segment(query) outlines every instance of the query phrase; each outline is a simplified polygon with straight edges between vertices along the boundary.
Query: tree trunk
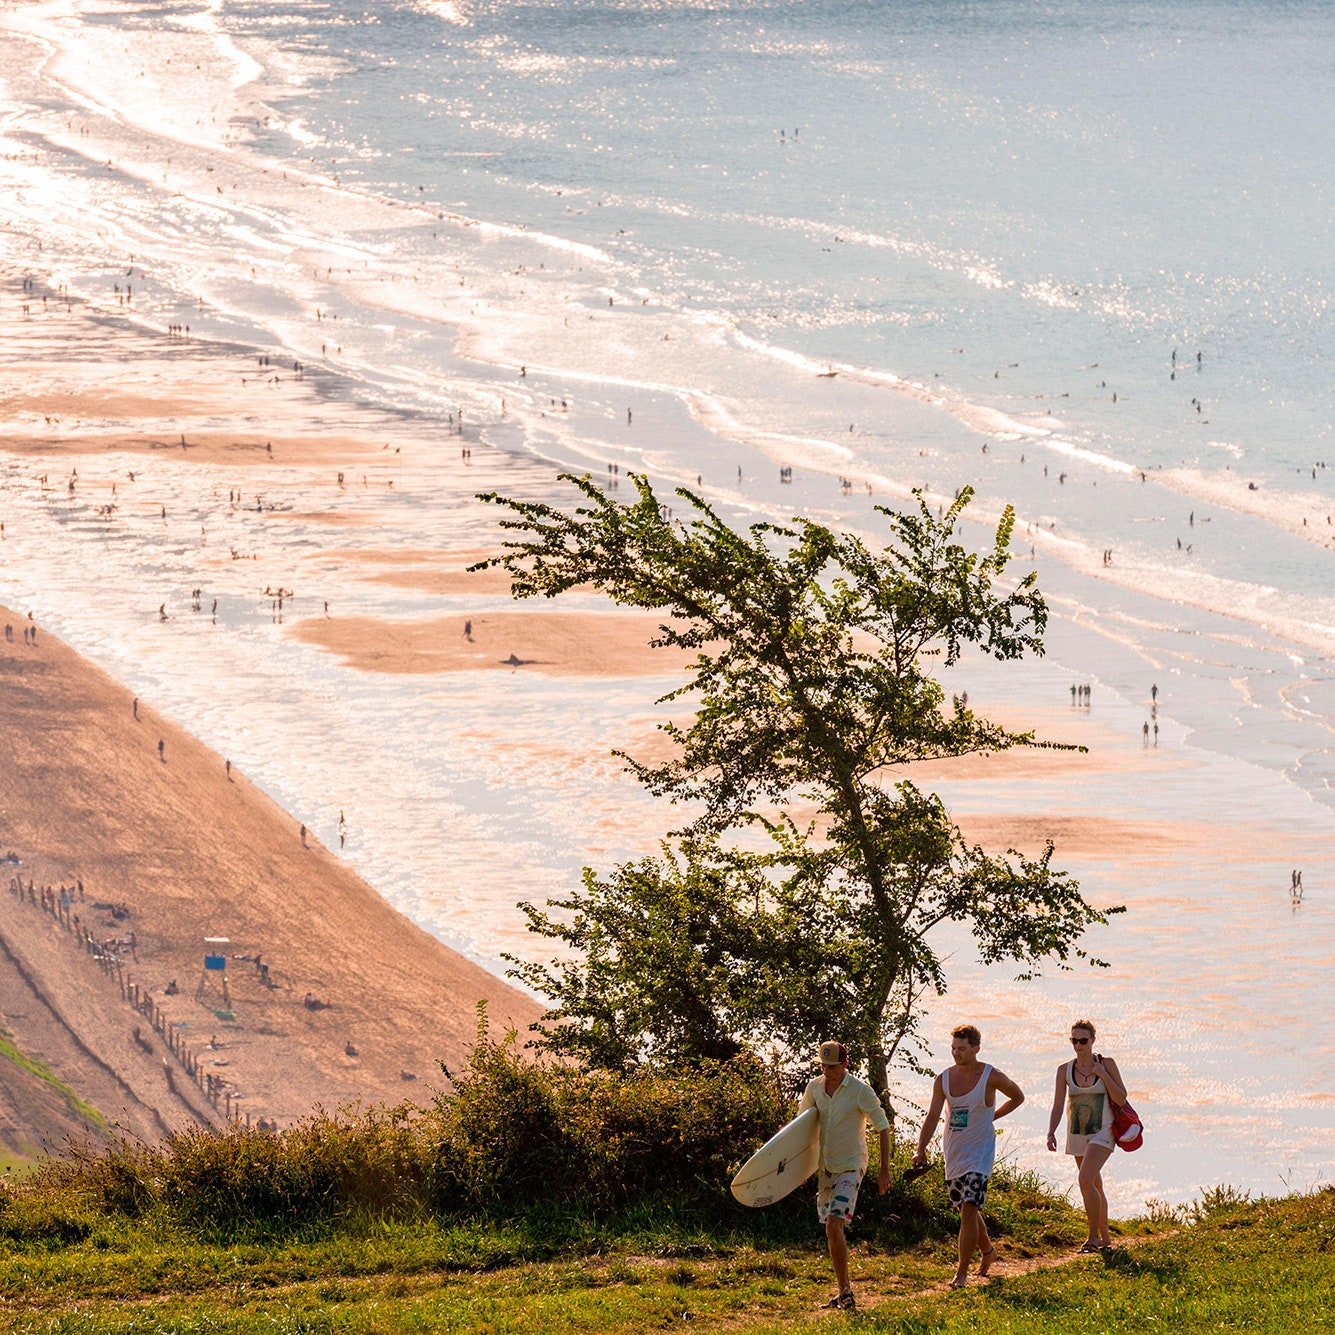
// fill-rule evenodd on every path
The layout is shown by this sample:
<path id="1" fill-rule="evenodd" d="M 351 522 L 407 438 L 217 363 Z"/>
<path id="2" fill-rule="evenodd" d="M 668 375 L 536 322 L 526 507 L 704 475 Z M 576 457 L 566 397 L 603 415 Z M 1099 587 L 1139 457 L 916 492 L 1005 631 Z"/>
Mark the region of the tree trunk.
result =
<path id="1" fill-rule="evenodd" d="M 890 1122 L 890 1137 L 892 1150 L 896 1145 L 897 1114 L 888 1089 L 888 1061 L 884 1050 L 879 1044 L 871 1050 L 869 1058 L 869 1072 L 870 1082 Z"/>

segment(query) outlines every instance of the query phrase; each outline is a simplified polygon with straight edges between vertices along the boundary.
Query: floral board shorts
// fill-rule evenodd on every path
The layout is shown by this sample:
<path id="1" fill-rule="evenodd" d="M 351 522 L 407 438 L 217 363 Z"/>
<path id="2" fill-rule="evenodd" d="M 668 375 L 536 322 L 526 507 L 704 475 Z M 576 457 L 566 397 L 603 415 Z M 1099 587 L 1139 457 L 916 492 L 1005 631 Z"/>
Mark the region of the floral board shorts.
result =
<path id="1" fill-rule="evenodd" d="M 981 1209 L 985 1204 L 989 1177 L 976 1172 L 969 1172 L 955 1178 L 948 1179 L 946 1183 L 950 1202 L 957 1207 L 964 1203 L 970 1203 Z"/>
<path id="2" fill-rule="evenodd" d="M 817 1208 L 819 1221 L 822 1225 L 832 1218 L 848 1223 L 852 1221 L 863 1172 L 859 1170 L 853 1170 L 833 1175 L 819 1170 L 818 1177 Z"/>

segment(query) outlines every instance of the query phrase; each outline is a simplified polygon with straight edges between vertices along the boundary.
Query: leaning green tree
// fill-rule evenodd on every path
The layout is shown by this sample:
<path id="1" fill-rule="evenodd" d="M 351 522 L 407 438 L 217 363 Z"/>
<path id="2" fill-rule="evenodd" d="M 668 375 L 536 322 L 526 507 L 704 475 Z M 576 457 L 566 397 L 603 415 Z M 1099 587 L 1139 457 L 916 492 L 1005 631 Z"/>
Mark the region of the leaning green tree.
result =
<path id="1" fill-rule="evenodd" d="M 1008 591 L 1003 584 L 1014 517 L 1008 507 L 988 551 L 971 553 L 955 534 L 969 490 L 938 516 L 922 501 L 904 513 L 878 507 L 890 530 L 884 549 L 802 518 L 735 531 L 699 495 L 680 489 L 689 517 L 675 520 L 644 477 L 632 476 L 638 499 L 622 504 L 585 477 L 563 476 L 583 495 L 572 512 L 489 493 L 483 499 L 509 508 L 502 554 L 474 567 L 502 566 L 518 599 L 596 587 L 620 604 L 663 614 L 654 646 L 676 646 L 695 655 L 688 681 L 661 699 L 687 707 L 690 721 L 660 725 L 674 746 L 660 765 L 622 757 L 648 790 L 685 806 L 688 818 L 662 856 L 623 865 L 604 878 L 587 869 L 581 889 L 543 910 L 524 904 L 532 930 L 571 949 L 546 965 L 512 959 L 514 974 L 552 1000 L 541 1043 L 602 1067 L 722 1058 L 776 1044 L 796 1051 L 820 1037 L 842 1034 L 886 1104 L 890 1068 L 898 1056 L 911 1064 L 922 998 L 946 988 L 935 930 L 953 922 L 970 930 L 983 962 L 1014 961 L 1030 973 L 1044 961 L 1094 960 L 1078 945 L 1084 931 L 1117 910 L 1094 910 L 1069 876 L 1051 867 L 1052 844 L 1038 857 L 995 856 L 965 841 L 938 798 L 899 775 L 914 762 L 1047 744 L 988 722 L 946 695 L 930 669 L 954 665 L 968 644 L 1002 661 L 1041 650 L 1047 612 L 1031 571 Z"/>

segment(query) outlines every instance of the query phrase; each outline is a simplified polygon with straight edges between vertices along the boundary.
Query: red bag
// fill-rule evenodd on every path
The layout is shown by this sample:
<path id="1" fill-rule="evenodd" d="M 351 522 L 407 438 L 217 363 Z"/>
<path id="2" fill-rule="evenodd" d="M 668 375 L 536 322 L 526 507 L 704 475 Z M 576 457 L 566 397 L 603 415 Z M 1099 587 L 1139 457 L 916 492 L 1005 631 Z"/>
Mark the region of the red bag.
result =
<path id="1" fill-rule="evenodd" d="M 1112 1137 L 1117 1148 L 1132 1153 L 1143 1145 L 1143 1124 L 1140 1116 L 1128 1101 L 1120 1105 L 1114 1104 L 1114 1117 L 1111 1126 Z M 1096 1060 L 1101 1063 L 1106 1059 L 1100 1054 L 1096 1054 Z"/>
<path id="2" fill-rule="evenodd" d="M 1116 1108 L 1111 1128 L 1113 1138 L 1117 1148 L 1130 1152 L 1139 1149 L 1143 1143 L 1143 1125 L 1140 1117 L 1129 1101 Z"/>

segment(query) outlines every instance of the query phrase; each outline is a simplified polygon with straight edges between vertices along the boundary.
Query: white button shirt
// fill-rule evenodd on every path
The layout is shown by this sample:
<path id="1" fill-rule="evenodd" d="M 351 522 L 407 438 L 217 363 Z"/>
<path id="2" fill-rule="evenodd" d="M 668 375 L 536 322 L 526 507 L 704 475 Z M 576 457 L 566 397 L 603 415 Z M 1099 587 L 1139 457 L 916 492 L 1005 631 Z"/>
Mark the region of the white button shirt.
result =
<path id="1" fill-rule="evenodd" d="M 824 1076 L 819 1076 L 809 1082 L 801 1099 L 799 1112 L 814 1107 L 818 1114 L 821 1142 L 821 1167 L 824 1172 L 834 1174 L 857 1170 L 865 1171 L 869 1160 L 865 1125 L 869 1120 L 877 1132 L 888 1129 L 889 1120 L 873 1089 L 850 1073 L 846 1073 L 833 1094 L 826 1094 Z"/>

